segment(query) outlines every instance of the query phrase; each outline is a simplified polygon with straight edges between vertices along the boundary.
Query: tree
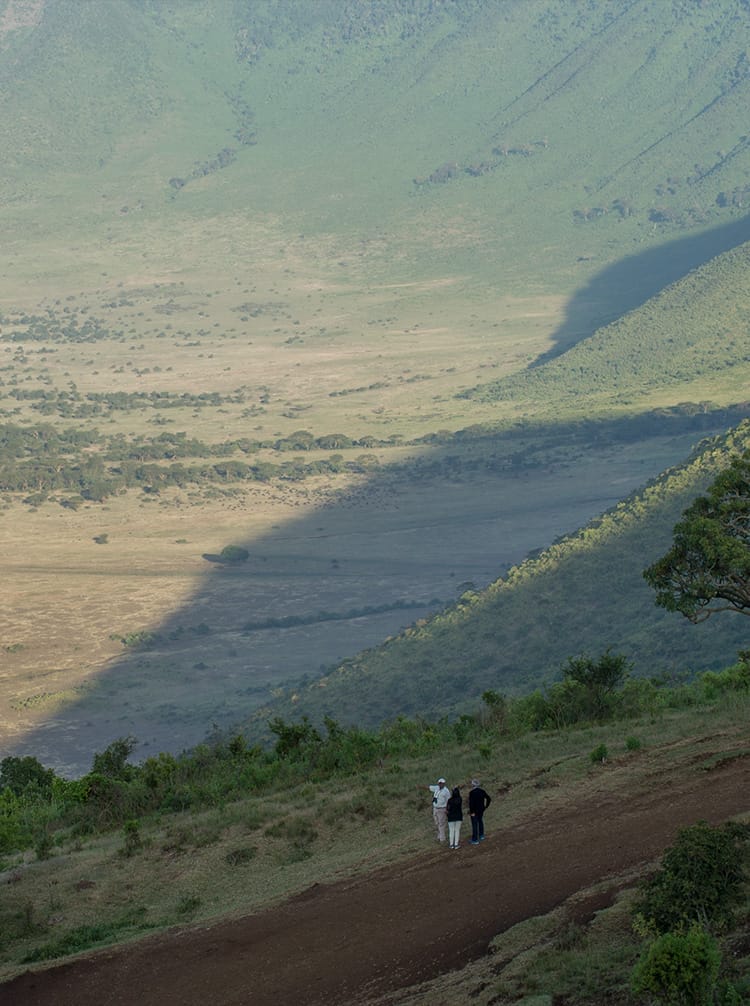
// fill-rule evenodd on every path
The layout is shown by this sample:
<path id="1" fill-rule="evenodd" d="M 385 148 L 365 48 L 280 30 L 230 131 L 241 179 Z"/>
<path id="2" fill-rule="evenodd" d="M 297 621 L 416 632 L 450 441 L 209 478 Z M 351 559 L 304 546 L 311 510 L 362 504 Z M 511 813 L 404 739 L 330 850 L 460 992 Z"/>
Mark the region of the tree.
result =
<path id="1" fill-rule="evenodd" d="M 715 479 L 704 496 L 698 497 L 684 512 L 673 532 L 673 546 L 664 556 L 644 571 L 644 577 L 656 591 L 656 603 L 667 610 L 681 613 L 693 623 L 702 622 L 716 612 L 728 610 L 750 615 L 750 451 L 745 451 L 743 455 L 734 459 L 728 468 Z"/>
<path id="2" fill-rule="evenodd" d="M 56 775 L 53 770 L 44 767 L 36 758 L 31 756 L 21 757 L 10 756 L 3 759 L 0 763 L 0 790 L 7 789 L 18 795 L 31 788 L 46 794 L 50 792 Z"/>
<path id="3" fill-rule="evenodd" d="M 563 669 L 563 678 L 565 682 L 574 682 L 582 688 L 585 696 L 583 712 L 597 719 L 604 718 L 609 713 L 610 697 L 623 682 L 630 669 L 629 661 L 622 655 L 612 654 L 609 648 L 596 659 L 584 655 L 569 659 Z"/>
<path id="4" fill-rule="evenodd" d="M 94 754 L 91 775 L 100 775 L 110 779 L 126 780 L 132 777 L 133 771 L 133 766 L 129 765 L 127 760 L 137 745 L 136 739 L 131 736 L 118 738 L 114 741 L 102 752 Z"/>
<path id="5" fill-rule="evenodd" d="M 226 545 L 221 551 L 219 555 L 222 562 L 230 564 L 235 564 L 247 561 L 249 557 L 249 551 L 241 546 L 231 545 Z"/>

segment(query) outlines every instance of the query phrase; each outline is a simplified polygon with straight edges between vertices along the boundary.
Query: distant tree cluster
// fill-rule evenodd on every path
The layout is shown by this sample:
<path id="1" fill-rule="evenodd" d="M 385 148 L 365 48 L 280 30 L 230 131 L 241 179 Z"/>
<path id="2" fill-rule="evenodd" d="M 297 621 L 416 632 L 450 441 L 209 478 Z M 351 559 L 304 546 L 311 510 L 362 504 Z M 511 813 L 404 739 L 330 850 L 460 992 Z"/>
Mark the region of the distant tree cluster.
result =
<path id="1" fill-rule="evenodd" d="M 540 150 L 547 149 L 549 145 L 547 138 L 540 140 L 516 145 L 502 144 L 493 148 L 492 153 L 495 159 L 487 159 L 461 166 L 458 162 L 445 162 L 427 176 L 413 178 L 414 186 L 420 187 L 432 185 L 444 184 L 465 175 L 472 177 L 479 177 L 495 170 L 504 159 L 515 156 L 526 158 L 531 157 Z"/>
<path id="2" fill-rule="evenodd" d="M 234 163 L 237 157 L 237 151 L 230 147 L 223 147 L 215 157 L 198 165 L 185 177 L 173 177 L 169 179 L 170 187 L 178 191 L 187 185 L 190 181 L 207 176 L 224 169 Z M 255 133 L 243 127 L 236 135 L 244 145 L 253 145 L 257 140 Z"/>

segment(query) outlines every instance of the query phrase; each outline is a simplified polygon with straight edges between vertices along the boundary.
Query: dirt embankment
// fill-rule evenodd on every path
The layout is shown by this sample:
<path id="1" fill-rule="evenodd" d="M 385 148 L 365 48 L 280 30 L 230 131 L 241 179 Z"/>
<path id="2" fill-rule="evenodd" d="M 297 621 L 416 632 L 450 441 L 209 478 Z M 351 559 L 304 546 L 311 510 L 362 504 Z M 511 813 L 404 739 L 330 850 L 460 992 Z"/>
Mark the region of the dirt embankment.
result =
<path id="1" fill-rule="evenodd" d="M 187 929 L 148 938 L 134 945 L 98 952 L 46 970 L 26 973 L 0 987 L 2 1001 L 19 1006 L 289 1006 L 344 1006 L 420 982 L 481 956 L 492 938 L 523 919 L 546 913 L 578 891 L 653 859 L 673 840 L 678 830 L 701 819 L 715 824 L 748 811 L 750 757 L 709 760 L 720 748 L 707 737 L 700 761 L 645 759 L 638 773 L 611 771 L 572 804 L 560 806 L 504 829 L 496 824 L 482 845 L 452 852 L 439 847 L 399 866 L 331 885 L 316 885 L 277 908 L 203 928 Z"/>

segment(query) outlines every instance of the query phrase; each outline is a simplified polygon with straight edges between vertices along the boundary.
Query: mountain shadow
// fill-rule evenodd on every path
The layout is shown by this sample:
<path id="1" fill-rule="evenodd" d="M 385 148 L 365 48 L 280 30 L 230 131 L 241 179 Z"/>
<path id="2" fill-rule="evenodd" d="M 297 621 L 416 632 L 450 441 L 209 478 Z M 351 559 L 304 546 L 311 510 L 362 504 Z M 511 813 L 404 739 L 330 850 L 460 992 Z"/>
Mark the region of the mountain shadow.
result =
<path id="1" fill-rule="evenodd" d="M 533 362 L 531 367 L 536 368 L 557 357 L 592 334 L 597 329 L 640 307 L 667 287 L 717 256 L 750 240 L 750 214 L 716 228 L 687 236 L 624 258 L 603 269 L 571 297 L 567 305 L 564 320 L 552 336 L 553 346 Z M 605 316 L 598 312 L 597 305 L 604 305 L 608 308 Z M 592 318 L 596 319 L 592 328 Z"/>
<path id="2" fill-rule="evenodd" d="M 387 469 L 373 474 L 359 486 L 252 540 L 216 543 L 217 554 L 230 545 L 248 554 L 238 563 L 207 563 L 204 577 L 187 601 L 157 626 L 123 635 L 124 655 L 110 661 L 67 705 L 59 705 L 24 735 L 5 742 L 5 754 L 33 755 L 67 776 L 89 771 L 92 755 L 123 735 L 137 738 L 136 758 L 193 746 L 214 730 L 226 731 L 276 704 L 287 715 L 315 714 L 371 726 L 402 713 L 439 716 L 476 702 L 484 687 L 522 689 L 539 686 L 575 649 L 621 645 L 638 650 L 642 672 L 650 672 L 649 656 L 655 633 L 660 637 L 658 667 L 672 671 L 726 665 L 737 651 L 737 638 L 723 626 L 688 634 L 678 618 L 653 617 L 653 599 L 638 573 L 667 544 L 675 509 L 662 513 L 653 531 L 638 530 L 641 540 L 611 605 L 603 604 L 612 567 L 606 553 L 598 570 L 587 574 L 587 591 L 598 598 L 593 608 L 578 602 L 583 588 L 567 593 L 547 577 L 523 599 L 523 615 L 477 621 L 478 638 L 457 636 L 419 651 L 419 635 L 438 611 L 453 611 L 529 555 L 594 520 L 659 471 L 685 457 L 697 435 L 711 433 L 710 417 L 699 416 L 691 429 L 662 425 L 657 435 L 618 439 L 617 431 L 550 452 L 548 442 L 537 457 L 516 458 L 511 464 L 482 452 L 442 447 L 425 452 L 423 465 L 407 473 Z M 342 694 L 334 668 L 361 664 L 366 649 L 392 662 L 383 675 L 349 676 Z M 392 639 L 404 633 L 410 651 L 401 665 L 391 661 Z M 152 587 L 149 569 L 137 571 L 145 597 Z M 637 588 L 637 603 L 621 603 Z M 574 640 L 564 626 L 574 626 Z"/>

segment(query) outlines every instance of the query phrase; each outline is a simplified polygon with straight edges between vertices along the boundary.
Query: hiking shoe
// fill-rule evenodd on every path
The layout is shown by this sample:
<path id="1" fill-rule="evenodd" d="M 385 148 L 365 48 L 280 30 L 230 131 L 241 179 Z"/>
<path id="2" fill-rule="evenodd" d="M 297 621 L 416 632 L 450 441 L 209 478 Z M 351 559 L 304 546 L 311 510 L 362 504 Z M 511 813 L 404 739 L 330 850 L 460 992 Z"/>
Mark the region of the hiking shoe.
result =
<path id="1" fill-rule="evenodd" d="M 477 845 L 479 844 L 479 840 L 471 840 L 470 843 L 472 845 Z"/>

